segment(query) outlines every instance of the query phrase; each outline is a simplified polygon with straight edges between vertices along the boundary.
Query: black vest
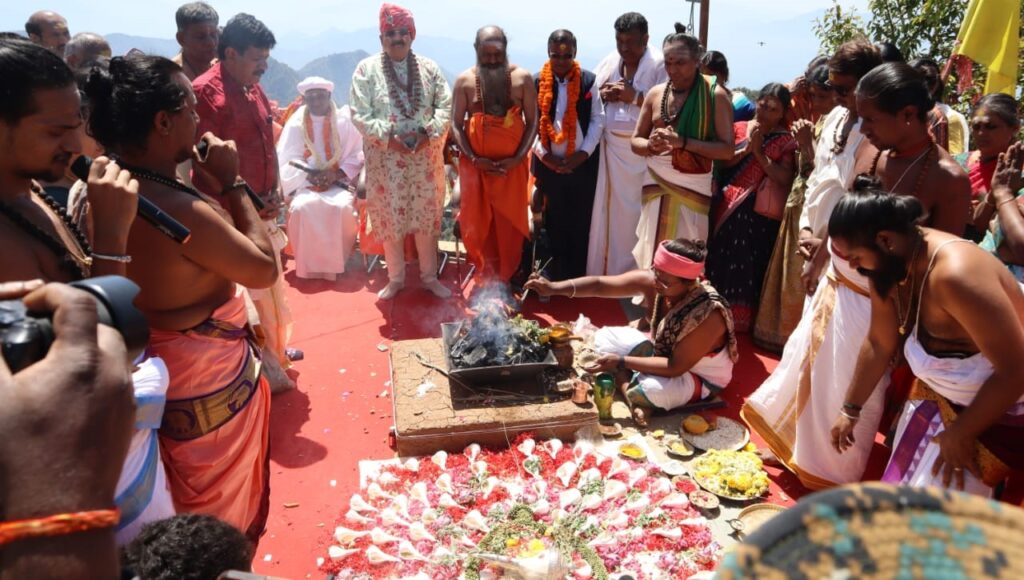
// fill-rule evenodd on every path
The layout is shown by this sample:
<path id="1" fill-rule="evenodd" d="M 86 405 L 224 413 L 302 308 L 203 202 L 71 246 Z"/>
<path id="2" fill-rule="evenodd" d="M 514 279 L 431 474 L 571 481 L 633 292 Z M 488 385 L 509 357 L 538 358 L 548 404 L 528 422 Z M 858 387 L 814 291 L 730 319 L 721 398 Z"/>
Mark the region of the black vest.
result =
<path id="1" fill-rule="evenodd" d="M 588 133 L 592 109 L 595 98 L 599 98 L 599 95 L 593 94 L 592 89 L 596 80 L 596 75 L 590 71 L 581 69 L 580 81 L 581 85 L 580 96 L 576 105 L 577 115 L 577 119 L 585 138 Z M 555 119 L 558 93 L 560 87 L 557 80 L 553 84 L 553 97 L 549 114 L 553 120 Z M 535 77 L 535 86 L 539 92 L 540 74 Z"/>

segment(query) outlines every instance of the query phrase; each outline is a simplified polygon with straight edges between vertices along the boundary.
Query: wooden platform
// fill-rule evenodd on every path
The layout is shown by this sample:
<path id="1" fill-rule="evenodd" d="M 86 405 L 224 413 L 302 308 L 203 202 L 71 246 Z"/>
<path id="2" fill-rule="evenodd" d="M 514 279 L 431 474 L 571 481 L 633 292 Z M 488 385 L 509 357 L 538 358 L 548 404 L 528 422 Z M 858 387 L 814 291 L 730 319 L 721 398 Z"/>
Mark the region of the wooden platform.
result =
<path id="1" fill-rule="evenodd" d="M 398 453 L 403 456 L 428 455 L 440 450 L 458 453 L 471 443 L 489 446 L 505 446 L 520 433 L 532 431 L 539 439 L 555 437 L 569 441 L 580 428 L 597 423 L 597 412 L 593 404 L 581 408 L 567 399 L 545 403 L 502 406 L 482 403 L 467 405 L 452 396 L 452 388 L 444 375 L 419 363 L 417 352 L 425 361 L 445 369 L 442 341 L 438 338 L 395 342 L 390 349 L 391 376 L 393 388 L 394 426 Z"/>

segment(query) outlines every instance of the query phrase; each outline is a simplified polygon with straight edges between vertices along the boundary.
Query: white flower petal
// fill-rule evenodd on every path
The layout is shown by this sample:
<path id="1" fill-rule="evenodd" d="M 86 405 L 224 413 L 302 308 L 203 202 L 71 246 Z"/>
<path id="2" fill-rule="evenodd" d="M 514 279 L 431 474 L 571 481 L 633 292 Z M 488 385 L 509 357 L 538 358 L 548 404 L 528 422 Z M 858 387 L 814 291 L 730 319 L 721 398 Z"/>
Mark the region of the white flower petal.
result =
<path id="1" fill-rule="evenodd" d="M 419 502 L 427 509 L 432 508 L 429 498 L 428 490 L 426 482 L 420 481 L 413 485 L 410 491 L 410 498 Z"/>
<path id="2" fill-rule="evenodd" d="M 689 500 L 685 494 L 676 492 L 678 493 L 672 493 L 659 502 L 660 506 L 672 508 L 680 508 L 688 506 L 690 504 Z"/>
<path id="3" fill-rule="evenodd" d="M 634 487 L 640 481 L 647 477 L 648 473 L 646 469 L 642 468 L 638 468 L 633 470 L 629 474 L 628 479 L 628 483 L 630 487 Z"/>
<path id="4" fill-rule="evenodd" d="M 350 509 L 360 513 L 365 513 L 378 512 L 379 510 L 364 500 L 360 494 L 354 494 L 350 500 Z"/>
<path id="5" fill-rule="evenodd" d="M 443 473 L 436 479 L 435 485 L 439 491 L 449 494 L 455 494 L 452 476 L 448 473 Z"/>
<path id="6" fill-rule="evenodd" d="M 403 468 L 407 471 L 414 472 L 419 472 L 419 460 L 416 458 L 410 458 L 403 464 Z"/>
<path id="7" fill-rule="evenodd" d="M 398 556 L 404 560 L 427 561 L 427 560 L 423 555 L 419 553 L 409 540 L 403 540 L 405 539 L 399 541 L 398 552 Z"/>
<path id="8" fill-rule="evenodd" d="M 605 482 L 604 491 L 604 499 L 607 501 L 625 496 L 629 489 L 625 483 L 617 480 L 609 480 Z"/>
<path id="9" fill-rule="evenodd" d="M 439 466 L 442 470 L 446 469 L 446 465 L 448 456 L 447 452 L 442 450 L 437 452 L 431 457 L 431 461 Z"/>
<path id="10" fill-rule="evenodd" d="M 580 491 L 574 488 L 570 488 L 561 493 L 559 497 L 559 504 L 561 509 L 565 510 L 579 502 L 582 498 Z"/>
<path id="11" fill-rule="evenodd" d="M 363 516 L 355 510 L 351 509 L 345 514 L 346 521 L 353 523 L 366 525 L 368 524 L 372 524 L 373 520 L 369 518 Z"/>
<path id="12" fill-rule="evenodd" d="M 328 549 L 328 556 L 335 561 L 344 559 L 361 551 L 360 549 L 344 549 L 338 546 L 330 546 Z"/>
<path id="13" fill-rule="evenodd" d="M 409 527 L 409 536 L 411 540 L 417 542 L 427 540 L 431 542 L 437 542 L 436 537 L 430 533 L 423 522 L 414 522 Z"/>
<path id="14" fill-rule="evenodd" d="M 556 471 L 556 477 L 561 481 L 563 486 L 568 487 L 570 482 L 578 469 L 577 464 L 573 461 L 567 461 L 560 466 Z"/>
<path id="15" fill-rule="evenodd" d="M 536 442 L 531 438 L 526 439 L 517 447 L 520 452 L 527 457 L 532 456 L 536 446 Z"/>
<path id="16" fill-rule="evenodd" d="M 334 537 L 341 545 L 346 546 L 353 544 L 356 540 L 369 534 L 369 531 L 354 530 L 340 526 L 335 529 Z"/>
<path id="17" fill-rule="evenodd" d="M 367 491 L 367 496 L 371 499 L 380 499 L 389 498 L 392 496 L 384 491 L 378 482 L 373 482 L 368 486 Z"/>
<path id="18" fill-rule="evenodd" d="M 682 531 L 679 527 L 667 529 L 662 528 L 651 530 L 650 529 L 650 533 L 656 535 L 670 539 L 677 540 L 682 539 Z"/>
<path id="19" fill-rule="evenodd" d="M 401 560 L 393 556 L 391 556 L 385 553 L 376 546 L 371 546 L 364 551 L 368 561 L 372 564 L 377 565 L 400 562 Z"/>
<path id="20" fill-rule="evenodd" d="M 489 532 L 490 530 L 485 517 L 477 510 L 472 510 L 463 518 L 462 523 L 467 528 L 483 532 Z"/>
<path id="21" fill-rule="evenodd" d="M 371 540 L 374 545 L 384 545 L 396 542 L 400 539 L 399 538 L 387 532 L 380 528 L 374 528 L 370 533 Z"/>
<path id="22" fill-rule="evenodd" d="M 544 443 L 544 448 L 547 453 L 554 459 L 564 446 L 563 442 L 559 438 L 554 438 L 549 440 Z"/>
<path id="23" fill-rule="evenodd" d="M 384 472 L 379 476 L 378 481 L 382 486 L 388 486 L 396 484 L 400 482 L 400 479 L 391 473 L 389 472 Z"/>
<path id="24" fill-rule="evenodd" d="M 480 444 L 472 443 L 464 449 L 464 453 L 469 460 L 471 462 L 475 461 L 481 450 Z"/>

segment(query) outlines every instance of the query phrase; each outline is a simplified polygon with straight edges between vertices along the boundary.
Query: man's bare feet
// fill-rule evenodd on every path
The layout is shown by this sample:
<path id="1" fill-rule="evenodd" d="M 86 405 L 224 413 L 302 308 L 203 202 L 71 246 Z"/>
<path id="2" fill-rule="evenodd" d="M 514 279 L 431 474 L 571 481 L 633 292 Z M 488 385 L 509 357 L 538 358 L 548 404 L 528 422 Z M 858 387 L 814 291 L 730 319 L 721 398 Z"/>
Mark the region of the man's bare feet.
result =
<path id="1" fill-rule="evenodd" d="M 638 427 L 646 428 L 649 424 L 648 422 L 647 411 L 643 408 L 635 405 L 632 409 L 632 414 L 634 422 L 636 423 Z"/>
<path id="2" fill-rule="evenodd" d="M 768 448 L 759 448 L 755 453 L 761 460 L 763 464 L 773 467 L 784 467 L 782 461 Z"/>

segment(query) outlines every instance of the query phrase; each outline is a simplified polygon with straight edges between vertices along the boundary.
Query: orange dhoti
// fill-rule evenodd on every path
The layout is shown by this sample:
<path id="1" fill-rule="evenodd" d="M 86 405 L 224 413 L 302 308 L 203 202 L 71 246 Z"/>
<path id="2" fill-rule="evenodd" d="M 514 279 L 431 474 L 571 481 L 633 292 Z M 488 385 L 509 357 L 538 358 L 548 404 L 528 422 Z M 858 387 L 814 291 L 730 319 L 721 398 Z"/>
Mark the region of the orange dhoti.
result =
<path id="1" fill-rule="evenodd" d="M 165 361 L 171 377 L 160 435 L 160 446 L 176 511 L 214 515 L 244 532 L 255 543 L 264 529 L 269 505 L 269 468 L 268 461 L 270 394 L 266 380 L 261 377 L 258 350 L 250 343 L 245 304 L 240 294 L 216 309 L 207 321 L 188 331 L 180 332 L 152 330 L 150 351 Z"/>
<path id="2" fill-rule="evenodd" d="M 494 276 L 506 282 L 514 275 L 521 261 L 524 240 L 529 238 L 528 208 L 529 202 L 528 181 L 530 176 L 527 158 L 503 175 L 487 174 L 475 168 L 466 156 L 460 158 L 459 176 L 461 192 L 460 228 L 468 259 L 474 264 L 483 280 Z M 504 117 L 474 113 L 468 121 L 465 131 L 475 156 L 497 160 L 514 157 L 526 129 L 519 108 L 515 107 Z"/>

